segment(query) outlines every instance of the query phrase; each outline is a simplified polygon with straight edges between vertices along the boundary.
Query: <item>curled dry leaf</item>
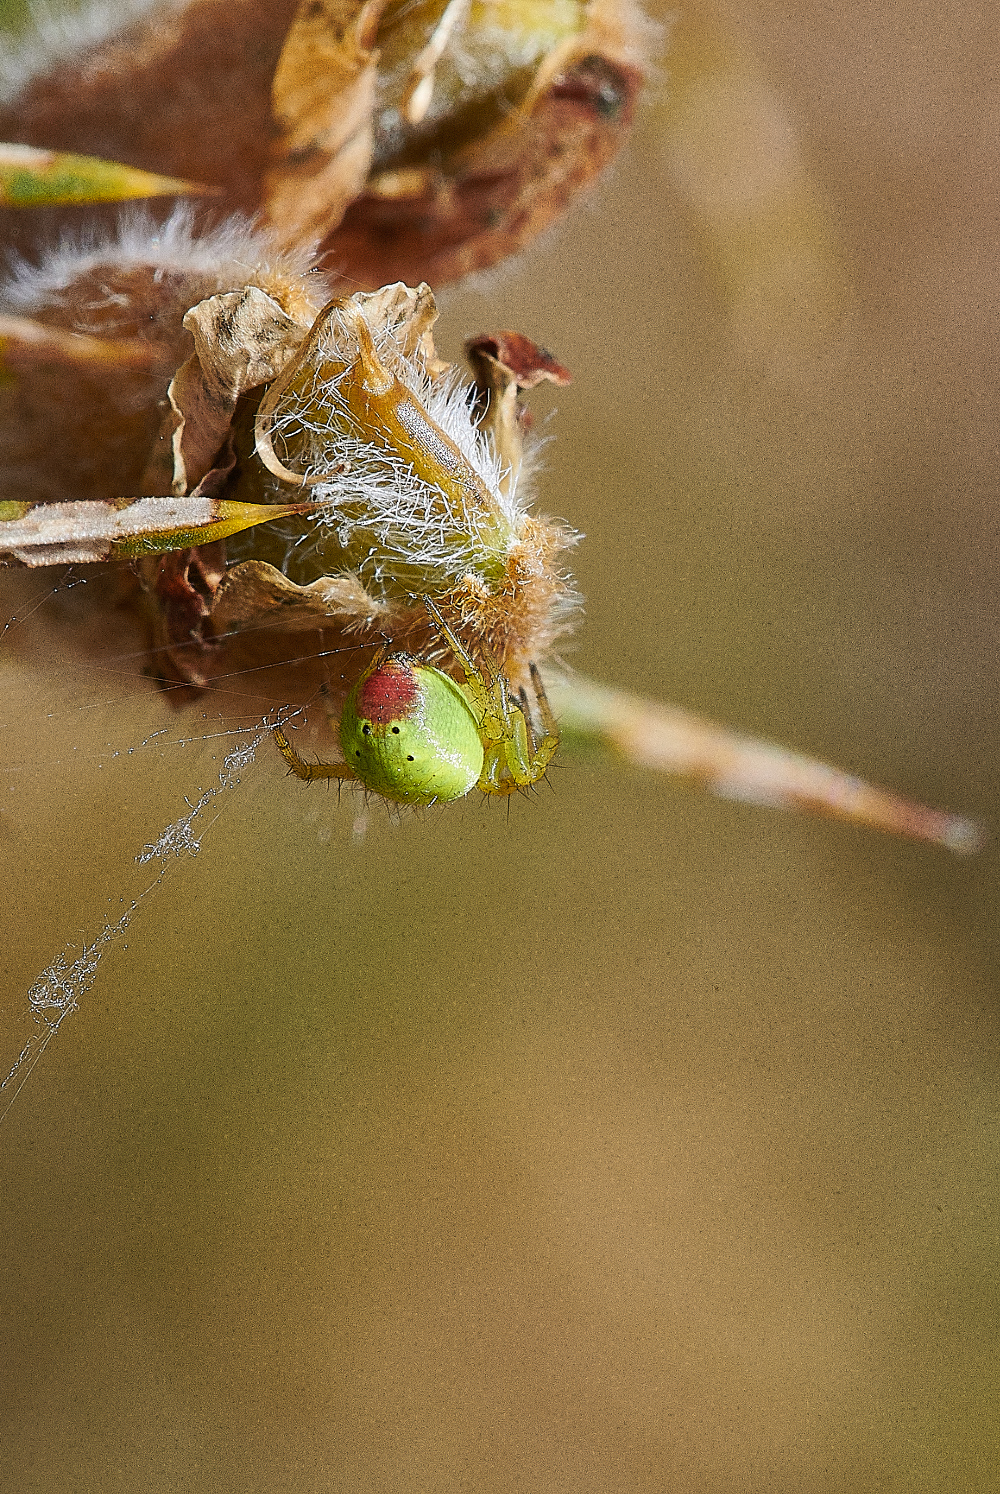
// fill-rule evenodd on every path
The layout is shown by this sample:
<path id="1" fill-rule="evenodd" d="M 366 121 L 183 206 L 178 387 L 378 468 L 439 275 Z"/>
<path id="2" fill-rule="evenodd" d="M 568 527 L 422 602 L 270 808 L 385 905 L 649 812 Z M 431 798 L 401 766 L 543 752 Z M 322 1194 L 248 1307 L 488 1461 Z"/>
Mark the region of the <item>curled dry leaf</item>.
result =
<path id="1" fill-rule="evenodd" d="M 168 390 L 169 410 L 145 485 L 155 484 L 160 476 L 158 461 L 168 448 L 171 456 L 170 491 L 179 494 L 190 492 L 205 479 L 226 442 L 240 396 L 278 377 L 302 340 L 304 327 L 255 284 L 244 288 L 210 297 L 190 309 L 183 317 L 183 327 L 193 335 L 194 351 L 172 380 Z"/>
<path id="2" fill-rule="evenodd" d="M 272 90 L 273 108 L 279 136 L 274 148 L 274 163 L 264 178 L 263 203 L 269 220 L 289 243 L 314 242 L 340 220 L 349 203 L 361 192 L 370 170 L 373 145 L 372 115 L 375 106 L 377 79 L 375 40 L 385 0 L 369 0 L 360 6 L 353 0 L 311 0 L 301 6 L 289 31 L 275 72 Z"/>
<path id="3" fill-rule="evenodd" d="M 285 632 L 306 632 L 330 627 L 333 620 L 343 625 L 364 628 L 388 621 L 391 607 L 371 596 L 355 575 L 323 576 L 305 585 L 295 584 L 272 565 L 259 561 L 247 560 L 229 568 L 222 578 L 212 611 L 213 621 L 220 634 L 264 627 Z"/>
<path id="4" fill-rule="evenodd" d="M 502 331 L 495 334 L 484 334 L 466 341 L 466 353 L 474 373 L 477 393 L 477 417 L 480 428 L 489 433 L 505 470 L 501 480 L 505 485 L 516 484 L 520 475 L 525 433 L 532 425 L 530 414 L 520 401 L 519 394 L 547 381 L 562 387 L 571 383 L 571 375 L 551 354 L 517 332 Z"/>

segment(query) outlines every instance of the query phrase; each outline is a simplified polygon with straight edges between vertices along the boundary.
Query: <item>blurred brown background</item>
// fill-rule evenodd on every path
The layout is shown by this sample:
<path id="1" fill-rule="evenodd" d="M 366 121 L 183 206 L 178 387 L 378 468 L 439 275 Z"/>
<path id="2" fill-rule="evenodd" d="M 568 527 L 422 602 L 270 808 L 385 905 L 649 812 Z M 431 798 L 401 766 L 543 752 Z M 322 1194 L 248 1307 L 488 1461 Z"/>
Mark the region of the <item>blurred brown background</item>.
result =
<path id="1" fill-rule="evenodd" d="M 537 798 L 404 818 L 290 782 L 267 744 L 204 838 L 140 910 L 0 1127 L 4 1485 L 27 1491 L 567 1491 L 987 1491 L 997 1487 L 998 1058 L 994 849 L 969 861 L 855 830 L 705 799 L 652 776 L 568 759 Z M 575 564 L 590 606 L 572 661 L 583 670 L 802 748 L 925 800 L 1000 823 L 995 741 L 998 37 L 993 7 L 911 4 L 689 6 L 681 12 L 629 156 L 561 230 L 518 263 L 446 298 L 442 350 L 487 327 L 519 327 L 575 370 L 574 387 L 533 403 L 555 407 L 540 503 L 587 532 Z M 175 715 L 121 656 L 70 654 L 58 618 L 81 600 L 9 573 L 0 585 L 11 627 L 2 653 L 5 1072 L 22 1042 L 27 987 L 69 940 L 82 946 L 148 880 L 131 857 L 216 776 L 224 701 Z"/>

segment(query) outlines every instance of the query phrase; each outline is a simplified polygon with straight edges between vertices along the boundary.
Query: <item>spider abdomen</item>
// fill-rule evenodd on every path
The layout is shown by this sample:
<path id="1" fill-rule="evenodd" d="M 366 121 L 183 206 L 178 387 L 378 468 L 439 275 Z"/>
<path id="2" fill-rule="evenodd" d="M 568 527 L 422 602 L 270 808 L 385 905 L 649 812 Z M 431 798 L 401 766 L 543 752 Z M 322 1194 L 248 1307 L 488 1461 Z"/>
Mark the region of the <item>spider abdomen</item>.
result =
<path id="1" fill-rule="evenodd" d="M 382 660 L 360 679 L 345 703 L 340 726 L 341 743 L 345 761 L 366 788 L 396 802 L 410 804 L 447 803 L 464 796 L 478 783 L 484 766 L 484 749 L 475 715 L 461 687 L 442 671 L 399 653 Z"/>

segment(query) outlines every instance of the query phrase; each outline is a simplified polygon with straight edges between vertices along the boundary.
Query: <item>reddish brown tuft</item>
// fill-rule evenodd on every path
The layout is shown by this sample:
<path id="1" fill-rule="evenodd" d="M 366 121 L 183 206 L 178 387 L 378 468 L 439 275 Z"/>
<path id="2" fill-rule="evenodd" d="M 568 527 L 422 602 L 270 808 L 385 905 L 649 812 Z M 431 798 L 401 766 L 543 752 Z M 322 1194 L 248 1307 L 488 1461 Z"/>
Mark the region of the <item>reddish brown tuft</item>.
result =
<path id="1" fill-rule="evenodd" d="M 362 684 L 358 694 L 356 707 L 358 716 L 375 724 L 385 725 L 406 718 L 411 714 L 417 695 L 417 683 L 409 655 L 393 655 L 382 663 Z"/>
<path id="2" fill-rule="evenodd" d="M 478 355 L 485 355 L 509 370 L 514 376 L 519 390 L 530 390 L 545 380 L 564 387 L 572 382 L 570 371 L 558 362 L 552 354 L 518 332 L 504 330 L 490 334 L 483 334 L 466 340 L 466 353 L 476 369 Z"/>

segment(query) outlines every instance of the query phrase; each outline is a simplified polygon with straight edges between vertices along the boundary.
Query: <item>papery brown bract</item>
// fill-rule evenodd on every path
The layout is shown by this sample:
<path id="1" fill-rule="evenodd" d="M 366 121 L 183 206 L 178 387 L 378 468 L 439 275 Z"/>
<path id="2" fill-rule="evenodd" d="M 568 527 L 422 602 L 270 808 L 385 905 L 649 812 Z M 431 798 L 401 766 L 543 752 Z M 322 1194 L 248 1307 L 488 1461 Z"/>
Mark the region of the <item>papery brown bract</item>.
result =
<path id="1" fill-rule="evenodd" d="M 286 37 L 272 84 L 272 107 L 278 134 L 271 151 L 272 163 L 263 181 L 261 200 L 268 221 L 285 242 L 316 242 L 339 223 L 349 203 L 363 190 L 371 165 L 378 78 L 377 32 L 385 0 L 368 0 L 361 6 L 350 0 L 317 0 L 302 6 Z"/>

